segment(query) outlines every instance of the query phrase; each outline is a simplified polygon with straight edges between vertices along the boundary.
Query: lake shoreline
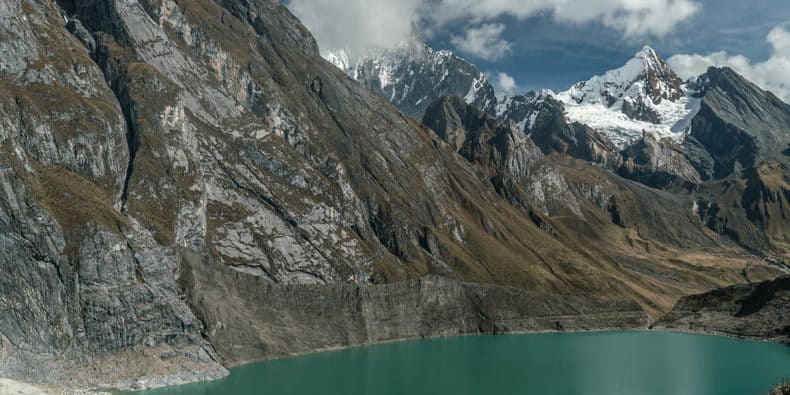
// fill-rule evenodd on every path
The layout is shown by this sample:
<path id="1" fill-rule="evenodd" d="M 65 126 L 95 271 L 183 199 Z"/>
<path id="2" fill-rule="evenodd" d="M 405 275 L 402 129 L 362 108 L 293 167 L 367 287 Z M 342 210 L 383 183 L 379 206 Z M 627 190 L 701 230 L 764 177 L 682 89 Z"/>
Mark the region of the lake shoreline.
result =
<path id="1" fill-rule="evenodd" d="M 583 330 L 584 329 L 564 330 L 509 331 L 496 333 L 472 333 L 442 336 L 420 337 L 409 337 L 361 344 L 327 347 L 307 352 L 302 352 L 240 362 L 232 364 L 223 365 L 227 370 L 264 362 L 282 360 L 332 352 L 359 349 L 374 346 L 418 341 L 491 336 L 508 336 L 554 334 L 616 333 L 675 333 L 724 338 L 743 341 L 753 341 L 762 343 L 783 344 L 777 341 L 717 331 L 692 330 L 645 326 L 630 328 L 617 327 Z M 133 388 L 63 388 L 33 384 L 1 378 L 0 379 L 15 383 L 21 388 L 35 388 L 41 391 L 31 393 L 52 394 L 62 394 L 66 393 L 87 394 L 133 393 L 138 391 L 153 390 L 190 384 L 206 383 L 223 380 L 229 376 L 217 377 L 211 380 L 199 380 L 184 382 L 181 378 L 170 383 L 167 377 L 151 377 L 138 378 L 148 383 L 156 383 L 155 385 Z"/>
<path id="2" fill-rule="evenodd" d="M 493 333 L 463 334 L 444 336 L 422 337 L 412 337 L 354 345 L 322 348 L 310 352 L 296 353 L 268 358 L 258 359 L 246 361 L 225 366 L 228 369 L 263 362 L 304 356 L 322 353 L 368 347 L 372 346 L 406 342 L 424 340 L 449 339 L 463 337 L 494 336 L 556 334 L 605 333 L 628 332 L 678 333 L 727 338 L 735 340 L 754 341 L 762 343 L 779 344 L 785 344 L 777 340 L 746 336 L 726 332 L 667 328 L 661 327 L 638 327 L 634 328 L 615 328 L 580 330 L 568 330 L 564 331 L 552 330 L 520 331 Z"/>
<path id="3" fill-rule="evenodd" d="M 677 333 L 724 338 L 743 341 L 753 341 L 762 343 L 779 344 L 784 344 L 773 340 L 752 337 L 748 337 L 735 334 L 715 331 L 704 331 L 662 328 L 653 328 L 649 327 L 620 328 L 616 327 L 610 328 L 583 330 L 567 330 L 563 331 L 553 330 L 518 331 L 495 333 L 473 333 L 443 336 L 421 337 L 412 337 L 360 344 L 343 346 L 328 347 L 308 352 L 303 352 L 246 361 L 232 364 L 224 365 L 228 370 L 258 363 L 288 359 L 338 351 L 351 350 L 374 346 L 400 343 L 427 340 L 450 339 L 468 337 L 495 336 L 508 336 L 554 334 L 614 333 L 629 333 L 636 332 L 659 333 Z M 215 380 L 197 381 L 190 383 L 181 383 L 172 386 L 187 384 L 203 383 L 222 380 L 227 377 L 223 377 Z M 131 391 L 149 390 L 170 387 L 170 385 L 136 389 Z M 127 389 L 122 392 L 132 392 Z"/>
<path id="4" fill-rule="evenodd" d="M 611 358 L 612 367 L 625 362 L 628 367 L 633 363 L 634 369 L 643 369 L 645 365 L 671 373 L 675 372 L 674 360 L 679 363 L 683 360 L 697 361 L 701 358 L 711 360 L 704 365 L 711 366 L 708 377 L 722 367 L 711 361 L 727 361 L 721 356 L 731 352 L 737 354 L 749 349 L 750 356 L 738 359 L 741 365 L 756 364 L 758 370 L 767 363 L 760 358 L 768 350 L 774 350 L 764 355 L 774 355 L 773 366 L 778 367 L 785 366 L 786 353 L 780 348 L 776 348 L 777 343 L 712 334 L 644 328 L 628 329 L 617 328 L 612 330 L 566 331 L 544 331 L 438 337 L 385 342 L 357 347 L 338 347 L 318 352 L 264 360 L 237 365 L 227 380 L 188 386 L 173 391 L 172 394 L 213 393 L 228 389 L 236 389 L 241 394 L 251 393 L 248 389 L 257 387 L 239 387 L 240 383 L 270 383 L 273 393 L 282 393 L 283 385 L 293 385 L 286 372 L 302 369 L 313 371 L 323 371 L 322 365 L 338 371 L 331 373 L 322 373 L 313 378 L 317 381 L 342 391 L 349 388 L 355 388 L 351 393 L 371 393 L 366 391 L 360 392 L 350 379 L 358 369 L 367 369 L 356 365 L 360 363 L 372 369 L 387 366 L 388 359 L 381 359 L 383 355 L 395 355 L 396 364 L 391 367 L 400 374 L 412 364 L 403 361 L 410 360 L 420 361 L 416 365 L 437 367 L 435 374 L 443 374 L 444 381 L 437 377 L 441 384 L 447 381 L 448 370 L 438 361 L 445 361 L 452 366 L 459 357 L 467 362 L 458 364 L 478 374 L 477 365 L 481 370 L 480 383 L 491 379 L 485 372 L 485 366 L 493 361 L 507 361 L 504 366 L 505 370 L 510 369 L 510 374 L 501 373 L 511 381 L 519 381 L 519 375 L 512 372 L 519 370 L 518 366 L 531 366 L 537 372 L 544 366 L 555 374 L 558 366 L 567 366 L 595 376 L 597 371 L 596 364 L 585 367 L 575 362 L 581 360 L 588 361 L 591 356 L 605 365 L 604 359 Z M 737 369 L 744 374 L 730 378 L 730 384 L 752 386 L 757 382 L 767 390 L 782 378 L 777 375 L 777 369 L 766 371 L 771 380 L 778 380 L 767 384 L 765 375 L 758 374 L 743 366 Z M 707 376 L 701 372 L 688 384 L 691 389 Z M 475 375 L 473 380 L 460 380 L 473 387 L 481 385 Z M 303 388 L 296 394 L 313 393 L 304 391 L 312 384 L 297 384 L 294 388 Z M 449 368 L 449 375 L 463 374 L 464 369 Z M 579 351 L 555 353 L 551 350 L 568 350 L 565 346 L 570 346 Z M 634 388 L 635 382 L 628 378 L 623 378 L 623 382 Z M 607 380 L 620 382 L 618 376 L 610 376 Z M 395 347 L 375 347 L 389 344 L 403 344 Z M 380 382 L 368 377 L 367 385 Z M 426 378 L 422 374 L 421 368 L 416 368 L 420 373 L 416 376 L 405 376 Z M 154 392 L 150 395 L 171 394 L 171 392 Z M 510 357 L 499 355 L 504 350 Z M 609 354 L 609 348 L 617 356 L 613 357 Z M 461 351 L 470 347 L 473 352 Z M 655 391 L 647 393 L 656 393 L 654 387 L 645 387 Z M 426 379 L 432 381 L 433 373 Z M 765 349 L 765 345 L 770 345 L 771 349 Z M 645 352 L 645 348 L 656 352 Z M 531 352 L 521 352 L 522 348 Z M 642 355 L 651 355 L 644 359 Z M 738 381 L 748 377 L 747 381 Z M 382 371 L 390 371 L 388 367 Z M 298 357 L 309 357 L 304 359 Z"/>

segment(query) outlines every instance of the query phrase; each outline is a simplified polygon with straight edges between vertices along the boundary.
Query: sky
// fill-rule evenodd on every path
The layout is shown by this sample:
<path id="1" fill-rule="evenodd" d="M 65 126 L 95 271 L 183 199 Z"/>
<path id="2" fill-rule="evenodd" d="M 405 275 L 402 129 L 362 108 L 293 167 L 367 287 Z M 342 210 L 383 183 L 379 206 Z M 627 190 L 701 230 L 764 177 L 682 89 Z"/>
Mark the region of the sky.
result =
<path id="1" fill-rule="evenodd" d="M 698 75 L 711 65 L 731 67 L 765 89 L 770 90 L 790 103 L 790 0 L 433 0 L 287 0 L 286 4 L 314 34 L 323 52 L 347 47 L 354 56 L 366 51 L 394 47 L 417 30 L 434 49 L 449 49 L 478 66 L 500 90 L 513 93 L 542 88 L 564 91 L 573 84 L 622 65 L 645 45 L 651 45 L 683 79 Z"/>

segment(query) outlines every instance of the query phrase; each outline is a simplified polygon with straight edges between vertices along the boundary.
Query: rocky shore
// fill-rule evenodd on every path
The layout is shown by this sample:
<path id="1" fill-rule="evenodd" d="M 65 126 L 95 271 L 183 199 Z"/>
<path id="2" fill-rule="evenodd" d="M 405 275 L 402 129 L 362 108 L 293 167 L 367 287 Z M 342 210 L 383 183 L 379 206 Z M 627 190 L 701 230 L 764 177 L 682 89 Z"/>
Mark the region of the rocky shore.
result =
<path id="1" fill-rule="evenodd" d="M 40 387 L 25 383 L 3 378 L 0 378 L 0 394 L 9 395 L 110 395 L 106 392 L 102 392 L 85 390 L 72 390 L 45 388 Z"/>
<path id="2" fill-rule="evenodd" d="M 407 282 L 377 285 L 336 284 L 332 285 L 274 285 L 232 270 L 213 270 L 193 266 L 188 285 L 199 317 L 205 323 L 205 335 L 222 358 L 216 362 L 229 367 L 255 361 L 341 348 L 404 340 L 462 335 L 566 331 L 645 329 L 649 319 L 637 302 L 630 301 L 595 301 L 584 298 L 549 294 L 499 286 L 467 283 L 438 276 L 431 276 Z M 219 365 L 184 364 L 173 351 L 145 349 L 120 355 L 117 361 L 111 358 L 97 359 L 91 363 L 92 369 L 69 369 L 65 363 L 54 368 L 70 375 L 62 375 L 57 383 L 48 383 L 47 388 L 58 388 L 140 390 L 222 378 L 228 373 Z M 136 378 L 124 380 L 138 370 L 142 373 Z M 39 376 L 40 381 L 46 383 L 47 377 Z M 18 379 L 26 379 L 24 372 Z"/>
<path id="3" fill-rule="evenodd" d="M 550 294 L 500 286 L 467 283 L 438 276 L 431 276 L 406 282 L 377 285 L 334 284 L 330 285 L 272 285 L 260 279 L 229 270 L 215 270 L 207 263 L 191 264 L 192 270 L 185 286 L 198 314 L 206 326 L 206 336 L 223 359 L 224 364 L 229 365 L 332 348 L 378 343 L 396 340 L 474 334 L 545 331 L 550 330 L 591 330 L 645 328 L 649 319 L 638 303 L 631 301 L 598 301 L 585 298 Z M 236 325 L 248 321 L 260 322 L 260 325 Z"/>
<path id="4" fill-rule="evenodd" d="M 770 395 L 790 395 L 790 382 L 783 382 L 774 387 L 769 394 Z"/>
<path id="5" fill-rule="evenodd" d="M 659 329 L 689 331 L 779 342 L 790 345 L 790 276 L 784 276 L 775 280 L 752 284 L 743 284 L 715 290 L 704 294 L 687 296 L 681 299 L 673 310 L 658 321 L 652 328 Z"/>
<path id="6" fill-rule="evenodd" d="M 411 281 L 389 284 L 277 285 L 231 270 L 214 270 L 206 261 L 193 261 L 189 271 L 180 280 L 195 304 L 196 310 L 205 327 L 205 335 L 221 358 L 218 362 L 229 367 L 260 360 L 387 342 L 436 337 L 487 334 L 647 329 L 650 321 L 639 304 L 631 301 L 594 301 L 586 298 L 527 291 L 521 289 L 463 282 L 439 276 L 430 276 Z M 735 286 L 683 298 L 671 312 L 650 327 L 654 330 L 682 331 L 786 342 L 789 275 L 773 281 Z M 91 393 L 86 389 L 63 392 L 65 388 L 115 388 L 123 390 L 147 389 L 222 378 L 226 373 L 199 371 L 174 373 L 166 369 L 159 375 L 155 374 L 132 380 L 109 382 L 75 372 L 72 380 L 60 383 L 60 390 L 44 389 L 6 380 L 0 383 L 0 394 L 15 390 L 22 394 Z M 247 321 L 261 322 L 261 325 L 240 325 Z M 780 394 L 783 387 L 779 386 L 770 394 Z"/>

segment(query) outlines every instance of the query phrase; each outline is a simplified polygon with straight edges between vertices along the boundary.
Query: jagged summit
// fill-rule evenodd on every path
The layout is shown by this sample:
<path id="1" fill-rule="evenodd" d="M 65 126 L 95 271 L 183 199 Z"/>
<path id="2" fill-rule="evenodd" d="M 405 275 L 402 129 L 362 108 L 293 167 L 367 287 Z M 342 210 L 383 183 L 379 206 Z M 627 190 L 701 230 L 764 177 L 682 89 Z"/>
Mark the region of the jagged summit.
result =
<path id="1" fill-rule="evenodd" d="M 366 52 L 355 62 L 345 49 L 328 52 L 324 57 L 354 79 L 383 96 L 398 107 L 404 113 L 417 119 L 421 119 L 429 105 L 442 96 L 453 94 L 463 97 L 466 102 L 493 114 L 497 100 L 493 86 L 487 80 L 486 76 L 477 67 L 447 50 L 432 50 L 422 38 L 415 35 L 410 39 L 402 42 L 395 48 Z"/>
<path id="2" fill-rule="evenodd" d="M 619 146 L 623 146 L 637 139 L 646 131 L 664 137 L 670 137 L 677 140 L 683 139 L 688 130 L 689 122 L 698 109 L 698 101 L 689 97 L 681 80 L 651 46 L 645 46 L 623 66 L 574 85 L 568 90 L 557 95 L 566 104 L 569 120 L 586 124 L 606 134 Z"/>
<path id="3" fill-rule="evenodd" d="M 514 121 L 524 130 L 528 129 L 537 115 L 534 101 L 546 96 L 547 92 L 518 95 L 497 94 L 485 75 L 477 67 L 447 50 L 434 51 L 423 40 L 416 36 L 392 49 L 376 51 L 365 54 L 355 63 L 345 50 L 330 52 L 324 56 L 354 79 L 385 97 L 406 114 L 421 119 L 430 103 L 446 95 L 453 94 L 463 97 L 466 102 L 502 119 Z M 564 105 L 568 120 L 587 125 L 607 136 L 617 146 L 621 148 L 640 138 L 644 131 L 680 141 L 687 134 L 691 120 L 698 109 L 699 101 L 686 93 L 682 82 L 651 46 L 645 46 L 621 67 L 576 84 L 567 91 L 549 95 Z"/>
<path id="4" fill-rule="evenodd" d="M 658 105 L 664 100 L 675 101 L 683 96 L 682 83 L 675 73 L 651 47 L 645 46 L 630 60 L 622 67 L 609 71 L 602 75 L 593 77 L 589 80 L 577 83 L 566 92 L 569 97 L 578 103 L 605 103 L 608 108 L 615 105 L 621 100 L 628 98 L 636 99 L 646 97 L 654 104 Z"/>
<path id="5" fill-rule="evenodd" d="M 498 97 L 498 103 L 496 109 L 496 116 L 501 119 L 511 121 L 517 124 L 520 130 L 528 134 L 533 128 L 541 112 L 546 111 L 546 103 L 556 103 L 557 99 L 556 94 L 548 88 L 535 91 L 531 91 L 526 94 L 509 95 L 502 95 Z"/>

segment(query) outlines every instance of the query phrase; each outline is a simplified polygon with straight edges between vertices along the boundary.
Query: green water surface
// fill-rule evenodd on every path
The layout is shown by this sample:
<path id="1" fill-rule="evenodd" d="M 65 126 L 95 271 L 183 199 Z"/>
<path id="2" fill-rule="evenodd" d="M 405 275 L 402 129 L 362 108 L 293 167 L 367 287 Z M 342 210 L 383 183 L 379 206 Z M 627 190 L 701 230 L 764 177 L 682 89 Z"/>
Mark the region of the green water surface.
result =
<path id="1" fill-rule="evenodd" d="M 252 364 L 231 369 L 228 378 L 216 382 L 187 385 L 137 393 L 148 395 L 254 394 L 267 395 L 335 394 L 340 395 L 367 394 L 385 395 L 418 394 L 442 395 L 479 394 L 522 394 L 681 395 L 685 394 L 746 395 L 764 394 L 783 378 L 790 378 L 790 346 L 680 333 L 654 332 L 603 332 L 465 337 L 404 342 L 329 352 Z"/>

